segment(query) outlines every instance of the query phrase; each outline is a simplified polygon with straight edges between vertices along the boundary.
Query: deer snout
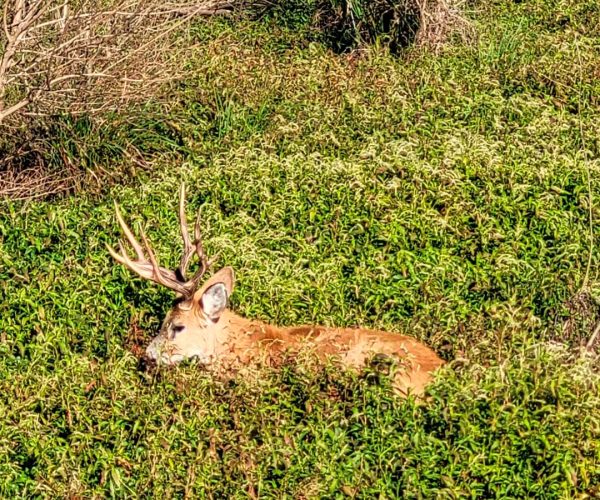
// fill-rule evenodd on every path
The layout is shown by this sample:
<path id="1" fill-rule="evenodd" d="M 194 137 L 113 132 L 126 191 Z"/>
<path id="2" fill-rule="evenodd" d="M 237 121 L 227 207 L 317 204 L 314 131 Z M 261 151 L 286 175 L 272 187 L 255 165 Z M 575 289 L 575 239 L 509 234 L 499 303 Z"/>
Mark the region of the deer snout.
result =
<path id="1" fill-rule="evenodd" d="M 174 364 L 184 359 L 184 355 L 169 353 L 170 350 L 165 339 L 159 336 L 154 339 L 148 346 L 146 349 L 146 358 L 159 364 Z"/>
<path id="2" fill-rule="evenodd" d="M 157 361 L 159 354 L 157 347 L 157 339 L 155 339 L 147 346 L 146 351 L 146 358 L 153 361 Z"/>

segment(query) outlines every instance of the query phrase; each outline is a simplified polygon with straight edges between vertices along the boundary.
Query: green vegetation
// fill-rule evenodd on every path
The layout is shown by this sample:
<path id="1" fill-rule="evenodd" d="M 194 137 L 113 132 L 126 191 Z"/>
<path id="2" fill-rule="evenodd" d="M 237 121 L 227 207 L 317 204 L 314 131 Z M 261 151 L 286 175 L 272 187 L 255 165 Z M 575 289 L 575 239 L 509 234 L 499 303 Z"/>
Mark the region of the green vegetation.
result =
<path id="1" fill-rule="evenodd" d="M 1 497 L 226 497 L 588 498 L 600 495 L 600 382 L 598 349 L 582 350 L 600 318 L 599 223 L 600 11 L 596 0 L 512 1 L 479 3 L 472 14 L 479 37 L 470 46 L 456 40 L 438 54 L 414 49 L 397 58 L 376 47 L 352 56 L 335 54 L 274 17 L 240 22 L 217 20 L 196 25 L 182 42 L 199 44 L 191 64 L 197 77 L 167 90 L 170 100 L 160 120 L 149 106 L 140 116 L 140 127 L 120 127 L 120 134 L 74 124 L 89 147 L 73 148 L 73 158 L 92 150 L 103 162 L 132 142 L 153 164 L 124 183 L 43 202 L 3 202 L 0 229 L 0 489 Z M 231 303 L 239 313 L 281 324 L 360 325 L 408 333 L 425 341 L 451 363 L 439 375 L 424 406 L 394 398 L 387 383 L 292 361 L 287 366 L 258 373 L 256 379 L 215 380 L 194 365 L 156 372 L 139 371 L 134 348 L 152 337 L 171 301 L 170 292 L 140 280 L 112 262 L 104 246 L 117 240 L 112 201 L 116 198 L 132 220 L 142 222 L 164 264 L 174 265 L 179 257 L 176 209 L 179 181 L 187 181 L 189 212 L 202 208 L 206 246 L 238 271 L 238 284 Z M 112 168 L 117 172 L 124 158 L 118 154 Z"/>

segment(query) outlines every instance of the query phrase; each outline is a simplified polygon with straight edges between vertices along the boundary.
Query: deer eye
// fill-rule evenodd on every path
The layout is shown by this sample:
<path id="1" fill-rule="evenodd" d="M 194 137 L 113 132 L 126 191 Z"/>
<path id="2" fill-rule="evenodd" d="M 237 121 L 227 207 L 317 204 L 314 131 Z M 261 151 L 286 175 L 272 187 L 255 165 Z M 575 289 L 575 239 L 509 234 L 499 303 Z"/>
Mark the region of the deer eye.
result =
<path id="1" fill-rule="evenodd" d="M 183 325 L 171 325 L 172 338 L 176 338 L 175 337 L 177 334 L 182 332 L 185 328 L 185 326 Z"/>

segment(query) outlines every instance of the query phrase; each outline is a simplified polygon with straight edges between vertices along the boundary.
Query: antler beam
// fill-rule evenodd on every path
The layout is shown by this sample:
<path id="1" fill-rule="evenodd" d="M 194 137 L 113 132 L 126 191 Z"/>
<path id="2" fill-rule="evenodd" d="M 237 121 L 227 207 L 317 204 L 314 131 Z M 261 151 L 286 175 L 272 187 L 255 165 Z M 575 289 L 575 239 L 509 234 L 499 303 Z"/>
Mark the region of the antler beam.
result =
<path id="1" fill-rule="evenodd" d="M 181 232 L 184 245 L 183 253 L 178 269 L 173 271 L 160 266 L 143 230 L 140 228 L 141 243 L 137 240 L 132 231 L 124 220 L 117 204 L 115 203 L 116 218 L 126 238 L 136 255 L 135 259 L 130 258 L 122 240 L 118 241 L 119 253 L 107 245 L 108 252 L 115 260 L 145 279 L 151 280 L 172 290 L 190 299 L 198 287 L 200 279 L 216 260 L 217 256 L 209 260 L 204 251 L 200 229 L 200 216 L 197 217 L 194 229 L 194 241 L 190 239 L 185 212 L 185 187 L 183 182 L 180 189 L 179 215 Z M 198 256 L 200 267 L 191 279 L 186 279 L 187 268 L 194 254 Z"/>

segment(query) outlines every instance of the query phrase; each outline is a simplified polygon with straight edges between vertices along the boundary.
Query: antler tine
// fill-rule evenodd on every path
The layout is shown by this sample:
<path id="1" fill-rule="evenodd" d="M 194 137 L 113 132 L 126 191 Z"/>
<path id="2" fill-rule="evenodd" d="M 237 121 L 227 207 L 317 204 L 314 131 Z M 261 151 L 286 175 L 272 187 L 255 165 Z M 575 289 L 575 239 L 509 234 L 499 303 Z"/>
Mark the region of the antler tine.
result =
<path id="1" fill-rule="evenodd" d="M 194 235 L 195 239 L 194 244 L 196 253 L 198 256 L 200 264 L 200 268 L 190 280 L 194 287 L 197 285 L 201 278 L 205 273 L 214 263 L 218 259 L 218 254 L 212 258 L 208 259 L 204 250 L 200 227 L 201 219 L 200 211 L 198 212 L 194 227 Z"/>
<path id="2" fill-rule="evenodd" d="M 176 274 L 174 272 L 159 266 L 158 261 L 153 251 L 143 230 L 140 227 L 140 232 L 144 246 L 150 260 L 152 277 L 150 279 L 154 281 L 178 292 L 186 296 L 190 296 L 190 291 L 188 287 L 178 279 Z"/>
<path id="3" fill-rule="evenodd" d="M 204 264 L 206 260 L 206 255 L 204 251 L 203 243 L 200 229 L 201 217 L 200 211 L 198 211 L 194 227 L 195 245 L 195 250 L 202 264 Z"/>
<path id="4" fill-rule="evenodd" d="M 208 259 L 204 250 L 200 227 L 201 219 L 200 211 L 198 211 L 194 227 L 194 241 L 192 242 L 189 234 L 185 212 L 185 186 L 183 182 L 180 189 L 179 216 L 182 236 L 184 244 L 184 252 L 182 256 L 179 272 L 184 280 L 186 279 L 185 274 L 191 258 L 194 253 L 198 256 L 200 267 L 191 279 L 186 281 L 186 286 L 193 290 L 196 288 L 201 278 L 214 262 L 217 258 Z"/>
<path id="5" fill-rule="evenodd" d="M 137 257 L 135 261 L 129 257 L 122 241 L 118 242 L 120 253 L 117 252 L 107 244 L 107 248 L 110 254 L 115 260 L 139 275 L 143 278 L 153 281 L 177 292 L 187 297 L 189 297 L 193 291 L 189 286 L 178 279 L 176 273 L 159 266 L 157 259 L 149 244 L 147 237 L 141 228 L 140 232 L 143 243 L 143 247 L 136 238 L 131 230 L 125 222 L 116 204 L 115 204 L 117 220 L 129 242 L 135 251 Z M 144 255 L 148 253 L 148 258 Z"/>
<path id="6" fill-rule="evenodd" d="M 123 218 L 117 204 L 115 203 L 116 216 L 124 235 L 136 254 L 136 259 L 130 258 L 123 242 L 119 240 L 119 253 L 107 245 L 108 251 L 114 259 L 142 277 L 153 281 L 173 290 L 187 298 L 191 297 L 194 293 L 202 276 L 215 261 L 217 256 L 209 260 L 204 251 L 200 230 L 200 214 L 198 214 L 194 229 L 194 242 L 190 237 L 185 210 L 185 187 L 182 183 L 180 190 L 179 215 L 181 232 L 184 244 L 184 248 L 179 268 L 174 271 L 161 267 L 143 229 L 138 229 L 142 242 L 141 244 Z M 194 253 L 198 255 L 200 263 L 200 268 L 191 279 L 187 280 L 185 275 L 187 268 Z"/>
<path id="7" fill-rule="evenodd" d="M 106 245 L 107 249 L 109 253 L 116 261 L 125 266 L 131 269 L 130 265 L 132 262 L 127 255 L 122 249 L 123 248 L 121 242 L 119 242 L 119 246 L 122 252 L 122 254 L 120 254 L 107 244 Z"/>
<path id="8" fill-rule="evenodd" d="M 188 229 L 187 218 L 185 212 L 185 186 L 182 182 L 180 189 L 179 215 L 181 232 L 184 246 L 182 257 L 180 262 L 179 271 L 182 279 L 185 280 L 188 266 L 191 258 L 195 250 L 194 246 L 191 241 Z"/>
<path id="9" fill-rule="evenodd" d="M 134 249 L 138 258 L 139 259 L 143 259 L 143 252 L 141 244 L 137 240 L 128 226 L 124 220 L 119 209 L 118 205 L 115 200 L 115 207 L 116 217 L 119 224 L 129 242 Z M 121 242 L 118 242 L 122 253 L 125 255 Z"/>

